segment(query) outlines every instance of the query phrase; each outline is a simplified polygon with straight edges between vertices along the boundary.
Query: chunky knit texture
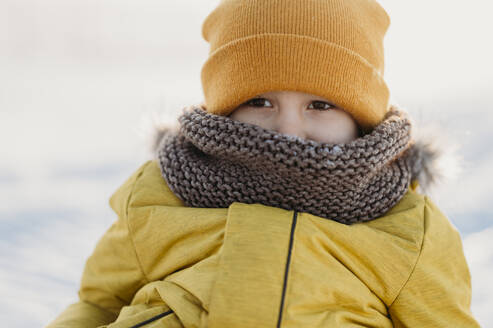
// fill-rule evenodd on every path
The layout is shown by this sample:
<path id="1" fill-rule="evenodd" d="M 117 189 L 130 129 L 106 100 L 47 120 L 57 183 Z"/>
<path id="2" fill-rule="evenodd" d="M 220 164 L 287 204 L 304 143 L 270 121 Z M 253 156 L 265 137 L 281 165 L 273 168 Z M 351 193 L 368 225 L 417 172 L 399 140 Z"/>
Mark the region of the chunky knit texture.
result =
<path id="1" fill-rule="evenodd" d="M 407 150 L 413 146 L 410 134 L 411 123 L 405 112 L 393 106 L 383 120 L 371 133 L 346 144 L 335 144 L 321 143 L 275 132 L 255 125 L 233 120 L 228 117 L 209 113 L 198 107 L 191 107 L 179 117 L 180 127 L 179 131 L 165 135 L 158 146 L 157 153 L 162 174 L 172 191 L 189 206 L 200 207 L 227 208 L 232 202 L 256 203 L 309 213 L 346 224 L 372 220 L 384 214 L 400 200 L 409 187 L 413 174 Z"/>
<path id="2" fill-rule="evenodd" d="M 275 90 L 299 91 L 323 97 L 349 112 L 363 129 L 368 131 L 382 120 L 389 107 L 389 90 L 384 78 L 384 53 L 383 40 L 390 23 L 390 17 L 380 4 L 375 0 L 221 0 L 218 5 L 206 18 L 202 26 L 202 35 L 210 46 L 209 57 L 202 67 L 201 78 L 207 112 L 226 116 L 242 103 L 264 92 Z"/>

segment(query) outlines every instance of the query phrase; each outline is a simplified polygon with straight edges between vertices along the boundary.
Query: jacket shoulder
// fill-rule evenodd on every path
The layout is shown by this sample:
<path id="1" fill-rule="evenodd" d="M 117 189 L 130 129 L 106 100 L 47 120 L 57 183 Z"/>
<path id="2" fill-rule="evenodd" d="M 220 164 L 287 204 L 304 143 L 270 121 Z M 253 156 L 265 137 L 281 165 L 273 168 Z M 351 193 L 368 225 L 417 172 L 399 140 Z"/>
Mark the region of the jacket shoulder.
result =
<path id="1" fill-rule="evenodd" d="M 464 254 L 460 232 L 428 196 L 423 196 L 423 235 L 419 255 L 409 277 L 401 289 L 397 297 L 388 309 L 396 327 L 451 327 L 479 327 L 472 315 L 470 309 L 471 301 L 471 278 L 469 270 Z"/>
<path id="2" fill-rule="evenodd" d="M 377 231 L 383 232 L 390 236 L 406 244 L 406 249 L 412 245 L 414 256 L 418 255 L 423 240 L 424 232 L 425 207 L 426 201 L 425 196 L 409 189 L 399 202 L 380 218 L 363 223 L 367 226 Z"/>
<path id="3" fill-rule="evenodd" d="M 126 179 L 123 184 L 122 183 L 110 197 L 109 202 L 112 209 L 120 216 L 122 216 L 126 214 L 128 202 L 128 199 L 134 188 L 136 181 L 141 177 L 142 173 L 149 165 L 150 160 L 143 164 Z"/>
<path id="4" fill-rule="evenodd" d="M 456 275 L 465 281 L 466 286 L 470 276 L 463 255 L 461 238 L 457 229 L 429 197 L 410 189 L 403 198 L 381 218 L 364 223 L 373 230 L 388 235 L 396 251 L 392 253 L 389 242 L 385 242 L 390 267 L 394 267 L 391 276 L 387 276 L 386 280 L 393 281 L 393 292 L 388 300 L 388 305 L 392 304 L 397 299 L 401 299 L 411 288 L 417 295 L 427 288 L 426 284 L 420 283 L 426 279 L 418 280 L 416 285 L 411 284 L 419 274 L 420 270 L 434 272 L 434 266 L 444 267 L 444 263 L 451 265 L 450 270 L 445 270 L 440 278 L 445 279 L 447 275 Z M 455 259 L 449 259 L 448 252 L 456 254 Z M 467 292 L 467 286 L 463 287 L 462 291 Z M 452 268 L 457 271 L 452 273 Z"/>
<path id="5" fill-rule="evenodd" d="M 409 232 L 413 229 L 400 229 L 403 224 L 407 225 L 413 223 L 413 225 L 420 228 L 418 234 L 415 234 L 415 240 L 420 246 L 421 251 L 425 240 L 440 240 L 441 244 L 447 243 L 460 244 L 461 238 L 458 230 L 443 212 L 439 208 L 429 196 L 417 192 L 410 189 L 398 203 L 382 217 L 382 223 L 386 224 L 386 218 L 392 219 L 393 223 L 398 223 L 397 227 L 400 231 Z M 379 220 L 375 220 L 375 224 L 379 224 Z"/>
<path id="6" fill-rule="evenodd" d="M 145 162 L 116 190 L 110 198 L 110 206 L 119 214 L 124 214 L 129 207 L 136 207 L 152 205 L 175 206 L 184 206 L 183 203 L 171 190 L 163 177 L 157 160 L 153 159 Z"/>

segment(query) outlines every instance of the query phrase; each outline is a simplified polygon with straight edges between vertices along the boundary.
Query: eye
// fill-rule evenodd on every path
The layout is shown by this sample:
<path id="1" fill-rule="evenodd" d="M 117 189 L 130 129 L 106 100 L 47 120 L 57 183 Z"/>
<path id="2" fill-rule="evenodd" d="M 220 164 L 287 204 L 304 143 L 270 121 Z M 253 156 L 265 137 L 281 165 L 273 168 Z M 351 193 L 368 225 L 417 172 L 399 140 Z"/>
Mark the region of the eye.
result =
<path id="1" fill-rule="evenodd" d="M 313 108 L 312 106 L 313 109 L 322 111 L 327 110 L 331 110 L 329 109 L 335 108 L 335 106 L 329 103 L 322 101 L 314 101 L 309 105 L 311 106 L 313 104 L 317 104 L 320 106 L 315 106 L 318 108 Z"/>
<path id="2" fill-rule="evenodd" d="M 246 104 L 245 105 L 253 107 L 265 107 L 262 105 L 266 102 L 270 104 L 272 107 L 272 105 L 267 99 L 263 98 L 253 98 L 244 103 Z"/>

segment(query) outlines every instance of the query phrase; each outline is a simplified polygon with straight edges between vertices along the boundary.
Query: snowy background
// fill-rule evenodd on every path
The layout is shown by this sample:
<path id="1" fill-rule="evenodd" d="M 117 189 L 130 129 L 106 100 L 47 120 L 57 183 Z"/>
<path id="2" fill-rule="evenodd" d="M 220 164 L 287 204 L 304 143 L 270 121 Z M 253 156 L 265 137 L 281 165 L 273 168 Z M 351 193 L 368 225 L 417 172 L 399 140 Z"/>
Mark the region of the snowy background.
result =
<path id="1" fill-rule="evenodd" d="M 43 0 L 1 0 L 0 5 L 0 293 L 0 322 L 7 327 L 43 327 L 76 299 L 83 266 L 99 238 L 116 218 L 108 203 L 110 195 L 146 160 L 151 158 L 148 145 L 150 122 L 153 117 L 172 123 L 182 107 L 202 101 L 200 69 L 208 54 L 208 45 L 201 37 L 201 22 L 216 5 L 217 0 Z M 472 311 L 483 327 L 493 327 L 493 246 L 493 178 L 493 130 L 493 78 L 491 32 L 493 28 L 491 2 L 476 0 L 467 1 L 419 0 L 410 2 L 381 0 L 392 19 L 385 41 L 385 76 L 392 93 L 392 99 L 410 111 L 418 125 L 426 125 L 460 156 L 462 168 L 459 174 L 429 194 L 461 232 L 473 282 Z"/>

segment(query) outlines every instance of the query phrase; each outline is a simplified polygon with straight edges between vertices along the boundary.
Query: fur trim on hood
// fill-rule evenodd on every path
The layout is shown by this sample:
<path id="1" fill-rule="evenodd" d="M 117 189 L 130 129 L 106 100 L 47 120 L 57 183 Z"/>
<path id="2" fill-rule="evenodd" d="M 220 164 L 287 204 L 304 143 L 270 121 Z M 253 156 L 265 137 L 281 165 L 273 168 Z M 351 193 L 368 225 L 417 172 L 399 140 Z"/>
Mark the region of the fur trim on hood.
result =
<path id="1" fill-rule="evenodd" d="M 460 171 L 459 160 L 455 153 L 455 148 L 444 139 L 444 134 L 436 131 L 436 126 L 433 130 L 425 128 L 417 128 L 413 121 L 413 127 L 412 134 L 414 142 L 407 151 L 410 159 L 412 174 L 412 181 L 417 182 L 420 190 L 425 193 L 436 187 L 442 182 L 457 175 L 458 171 Z M 157 156 L 157 152 L 160 142 L 166 135 L 179 133 L 179 123 L 171 124 L 163 123 L 153 119 L 149 140 L 149 149 L 155 159 Z M 197 106 L 192 105 L 183 108 L 182 112 L 188 111 Z M 401 106 L 396 104 L 390 105 L 406 112 L 408 111 Z"/>
<path id="2" fill-rule="evenodd" d="M 409 152 L 412 174 L 412 180 L 417 182 L 421 190 L 425 192 L 434 187 L 445 178 L 444 172 L 441 168 L 444 164 L 445 157 L 442 150 L 438 148 L 436 143 L 432 140 L 426 140 L 426 138 L 415 139 L 414 143 L 408 151 Z"/>

